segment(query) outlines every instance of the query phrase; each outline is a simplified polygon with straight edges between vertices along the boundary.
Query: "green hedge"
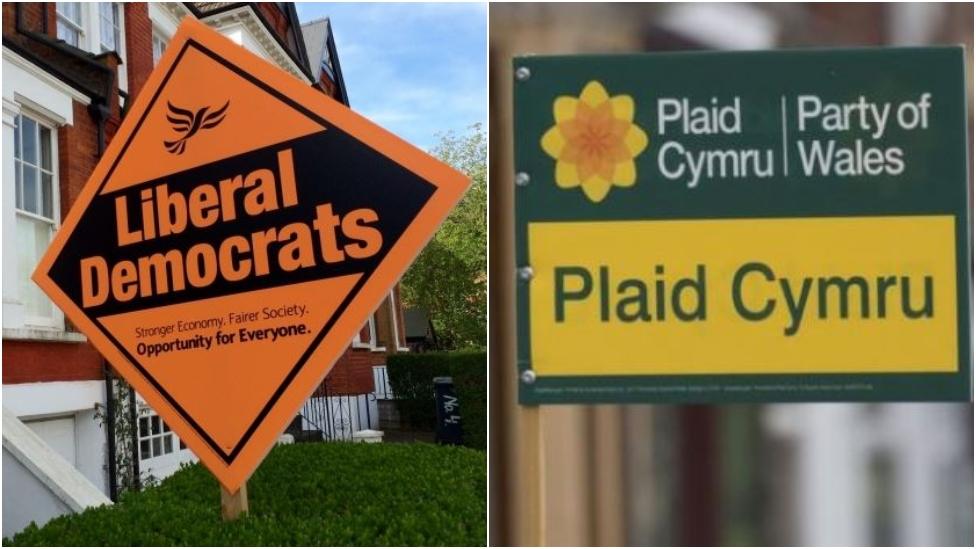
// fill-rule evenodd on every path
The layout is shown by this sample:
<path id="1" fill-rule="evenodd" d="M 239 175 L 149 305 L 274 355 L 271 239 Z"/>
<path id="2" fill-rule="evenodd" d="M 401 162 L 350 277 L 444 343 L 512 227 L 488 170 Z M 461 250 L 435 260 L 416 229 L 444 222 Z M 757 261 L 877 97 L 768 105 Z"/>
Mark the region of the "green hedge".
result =
<path id="1" fill-rule="evenodd" d="M 155 487 L 125 495 L 120 503 L 54 519 L 42 528 L 31 526 L 2 545 L 71 546 L 105 545 L 120 546 L 216 545 L 221 546 L 326 546 L 419 545 L 482 546 L 486 545 L 486 454 L 464 448 L 424 444 L 305 443 L 275 447 L 248 483 L 250 514 L 232 523 L 220 520 L 219 487 L 214 477 L 199 464 L 183 469 Z"/>
<path id="2" fill-rule="evenodd" d="M 474 448 L 486 450 L 487 378 L 487 356 L 485 351 L 462 351 L 456 352 L 406 353 L 390 355 L 387 361 L 387 368 L 390 382 L 402 420 L 414 428 L 433 429 L 436 423 L 436 411 L 433 393 L 433 377 L 449 376 L 453 378 L 461 409 L 464 445 Z"/>
<path id="3" fill-rule="evenodd" d="M 451 367 L 451 374 L 461 407 L 462 419 L 462 430 L 464 446 L 487 451 L 487 357 L 486 352 L 472 352 L 470 353 L 459 353 Z"/>

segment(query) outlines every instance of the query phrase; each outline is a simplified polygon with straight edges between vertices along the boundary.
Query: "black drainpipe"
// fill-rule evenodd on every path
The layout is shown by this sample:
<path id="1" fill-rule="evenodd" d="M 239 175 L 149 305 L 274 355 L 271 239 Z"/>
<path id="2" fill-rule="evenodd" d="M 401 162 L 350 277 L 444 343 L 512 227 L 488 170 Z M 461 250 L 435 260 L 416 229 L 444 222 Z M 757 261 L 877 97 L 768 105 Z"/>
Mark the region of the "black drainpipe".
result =
<path id="1" fill-rule="evenodd" d="M 102 99 L 93 100 L 87 108 L 90 114 L 96 123 L 97 133 L 97 143 L 96 156 L 100 158 L 104 151 L 106 139 L 105 132 L 105 122 L 111 114 L 109 107 Z"/>
<path id="2" fill-rule="evenodd" d="M 138 435 L 137 412 L 137 406 L 135 388 L 130 385 L 129 390 L 129 411 L 133 454 L 131 458 L 133 466 L 133 479 L 134 489 L 137 491 L 141 490 L 141 484 L 140 465 L 139 460 L 140 456 Z"/>
<path id="3" fill-rule="evenodd" d="M 106 412 L 108 459 L 109 492 L 110 498 L 113 502 L 118 501 L 117 470 L 117 453 L 115 427 L 116 419 L 116 402 L 114 392 L 114 385 L 110 368 L 107 362 L 103 358 L 103 371 L 105 379 L 106 389 Z"/>

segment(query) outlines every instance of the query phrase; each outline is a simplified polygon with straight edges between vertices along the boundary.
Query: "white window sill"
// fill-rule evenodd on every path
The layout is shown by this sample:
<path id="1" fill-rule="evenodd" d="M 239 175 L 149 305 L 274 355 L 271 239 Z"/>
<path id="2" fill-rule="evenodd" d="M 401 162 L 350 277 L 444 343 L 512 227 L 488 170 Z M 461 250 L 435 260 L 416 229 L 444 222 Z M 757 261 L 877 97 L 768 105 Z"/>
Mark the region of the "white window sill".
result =
<path id="1" fill-rule="evenodd" d="M 55 329 L 43 328 L 26 328 L 3 328 L 2 335 L 3 339 L 8 340 L 43 341 L 61 343 L 80 343 L 87 342 L 88 338 L 79 332 L 75 332 Z"/>
<path id="2" fill-rule="evenodd" d="M 398 351 L 396 352 L 409 352 L 412 350 L 408 347 L 402 347 L 398 346 L 396 350 Z"/>
<path id="3" fill-rule="evenodd" d="M 373 352 L 385 352 L 387 347 L 376 347 L 371 344 L 367 343 L 353 342 L 351 345 L 353 349 L 367 350 Z"/>

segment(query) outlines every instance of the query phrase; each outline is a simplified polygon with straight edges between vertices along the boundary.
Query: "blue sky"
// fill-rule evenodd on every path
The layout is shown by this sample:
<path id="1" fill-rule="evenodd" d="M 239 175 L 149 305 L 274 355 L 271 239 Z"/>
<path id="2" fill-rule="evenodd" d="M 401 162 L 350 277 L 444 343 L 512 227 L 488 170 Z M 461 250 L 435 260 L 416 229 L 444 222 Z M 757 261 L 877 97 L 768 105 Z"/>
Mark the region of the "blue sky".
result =
<path id="1" fill-rule="evenodd" d="M 482 3 L 453 4 L 405 3 L 295 3 L 302 23 L 324 17 L 330 17 L 350 103 L 353 109 L 420 148 L 428 151 L 437 141 L 437 134 L 449 131 L 464 132 L 467 127 L 479 122 L 487 129 L 486 36 L 486 5 Z"/>

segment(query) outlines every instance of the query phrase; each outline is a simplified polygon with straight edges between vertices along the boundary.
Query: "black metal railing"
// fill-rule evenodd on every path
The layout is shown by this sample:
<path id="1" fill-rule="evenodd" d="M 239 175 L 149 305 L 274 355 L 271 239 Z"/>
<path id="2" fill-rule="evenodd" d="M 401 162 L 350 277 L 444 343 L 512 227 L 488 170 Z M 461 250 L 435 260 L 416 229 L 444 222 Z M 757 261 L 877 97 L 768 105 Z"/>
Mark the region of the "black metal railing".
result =
<path id="1" fill-rule="evenodd" d="M 377 412 L 375 409 L 376 397 L 375 393 L 363 394 L 354 394 L 338 393 L 332 390 L 327 380 L 316 388 L 315 392 L 306 400 L 297 416 L 286 431 L 295 437 L 296 442 L 332 440 L 352 440 L 354 433 L 361 430 L 374 429 L 378 426 Z"/>

